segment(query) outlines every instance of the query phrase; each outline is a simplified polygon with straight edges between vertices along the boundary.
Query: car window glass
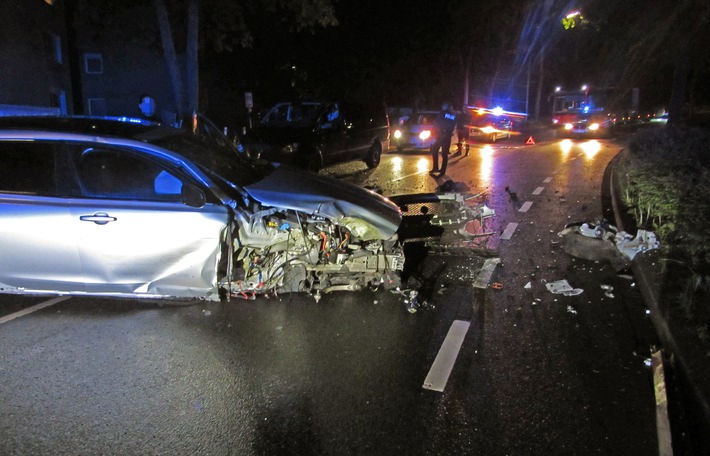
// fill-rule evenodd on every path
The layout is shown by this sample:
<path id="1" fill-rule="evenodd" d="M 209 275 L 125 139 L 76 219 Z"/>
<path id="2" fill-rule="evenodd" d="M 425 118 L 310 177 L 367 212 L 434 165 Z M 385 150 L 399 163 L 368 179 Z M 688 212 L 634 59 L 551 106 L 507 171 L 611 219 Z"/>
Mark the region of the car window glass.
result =
<path id="1" fill-rule="evenodd" d="M 317 102 L 294 102 L 292 103 L 280 103 L 271 108 L 264 116 L 261 121 L 261 125 L 276 126 L 309 126 L 313 124 L 318 114 L 322 107 L 321 103 Z"/>
<path id="2" fill-rule="evenodd" d="M 83 151 L 79 159 L 78 170 L 85 196 L 124 199 L 158 201 L 180 201 L 183 181 L 168 170 L 163 168 L 153 161 L 125 151 L 110 149 L 90 148 Z"/>
<path id="3" fill-rule="evenodd" d="M 52 196 L 56 195 L 55 162 L 55 154 L 54 149 L 50 143 L 36 142 L 26 142 L 0 141 L 0 192 L 20 193 Z"/>

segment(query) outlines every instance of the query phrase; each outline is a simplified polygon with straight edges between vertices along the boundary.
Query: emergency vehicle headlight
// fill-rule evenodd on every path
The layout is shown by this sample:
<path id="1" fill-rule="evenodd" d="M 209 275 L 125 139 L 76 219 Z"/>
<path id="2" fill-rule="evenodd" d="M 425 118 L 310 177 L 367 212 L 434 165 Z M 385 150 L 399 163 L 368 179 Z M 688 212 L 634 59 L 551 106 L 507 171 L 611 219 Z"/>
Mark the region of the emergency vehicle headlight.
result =
<path id="1" fill-rule="evenodd" d="M 572 130 L 573 128 L 573 124 L 571 123 L 567 123 L 564 125 L 564 129 L 567 130 Z"/>
<path id="2" fill-rule="evenodd" d="M 482 128 L 481 127 L 481 131 L 487 134 L 489 134 L 495 132 L 496 130 L 494 127 L 490 126 L 486 126 Z"/>
<path id="3" fill-rule="evenodd" d="M 425 140 L 431 137 L 431 131 L 429 130 L 423 130 L 419 135 L 419 137 L 421 140 Z"/>
<path id="4" fill-rule="evenodd" d="M 600 127 L 601 126 L 597 123 L 591 123 L 593 124 L 589 125 L 589 130 L 591 131 L 595 131 L 599 129 Z"/>
<path id="5" fill-rule="evenodd" d="M 402 137 L 402 133 L 401 130 L 397 129 L 398 130 L 395 130 L 393 135 L 395 139 L 400 139 Z"/>

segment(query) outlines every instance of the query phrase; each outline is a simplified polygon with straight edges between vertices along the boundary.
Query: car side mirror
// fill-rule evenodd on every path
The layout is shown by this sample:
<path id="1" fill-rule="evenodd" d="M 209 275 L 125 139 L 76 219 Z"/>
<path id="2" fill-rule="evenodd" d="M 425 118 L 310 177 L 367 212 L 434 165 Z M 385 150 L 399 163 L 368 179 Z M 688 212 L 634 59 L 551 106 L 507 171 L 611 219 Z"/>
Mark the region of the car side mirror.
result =
<path id="1" fill-rule="evenodd" d="M 183 203 L 191 207 L 199 208 L 203 207 L 206 203 L 206 197 L 204 192 L 198 187 L 194 185 L 189 183 L 185 183 L 182 188 L 181 195 L 181 199 Z"/>

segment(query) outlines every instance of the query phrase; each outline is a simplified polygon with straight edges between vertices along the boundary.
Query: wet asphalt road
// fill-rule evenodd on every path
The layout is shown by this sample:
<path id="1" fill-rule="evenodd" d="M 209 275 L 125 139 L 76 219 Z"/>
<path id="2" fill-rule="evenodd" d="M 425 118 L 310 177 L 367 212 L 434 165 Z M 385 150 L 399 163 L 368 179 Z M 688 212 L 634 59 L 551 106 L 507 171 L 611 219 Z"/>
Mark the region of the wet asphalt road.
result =
<path id="1" fill-rule="evenodd" d="M 471 285 L 484 259 L 439 253 L 426 256 L 416 267 L 428 306 L 413 314 L 407 313 L 402 297 L 388 292 L 330 293 L 317 302 L 304 295 L 284 295 L 277 298 L 175 307 L 132 301 L 71 298 L 0 325 L 0 405 L 0 454 L 419 455 L 648 455 L 657 454 L 654 395 L 650 369 L 644 363 L 655 338 L 634 280 L 604 264 L 573 259 L 559 249 L 557 233 L 566 223 L 603 217 L 605 167 L 621 147 L 611 141 L 563 143 L 551 140 L 527 146 L 514 139 L 486 147 L 474 147 L 469 157 L 451 159 L 448 178 L 431 178 L 429 156 L 418 152 L 388 153 L 374 172 L 359 163 L 336 166 L 323 173 L 376 189 L 387 195 L 431 191 L 448 180 L 489 195 L 488 205 L 497 211 L 489 244 L 502 259 L 491 280 L 503 288 L 474 289 Z M 443 393 L 421 388 L 453 321 L 471 322 Z M 585 291 L 577 296 L 558 296 L 547 291 L 544 283 L 562 279 Z M 2 316 L 45 300 L 0 296 Z M 513 223 L 518 225 L 508 240 L 499 238 Z M 611 296 L 600 285 L 613 286 Z"/>

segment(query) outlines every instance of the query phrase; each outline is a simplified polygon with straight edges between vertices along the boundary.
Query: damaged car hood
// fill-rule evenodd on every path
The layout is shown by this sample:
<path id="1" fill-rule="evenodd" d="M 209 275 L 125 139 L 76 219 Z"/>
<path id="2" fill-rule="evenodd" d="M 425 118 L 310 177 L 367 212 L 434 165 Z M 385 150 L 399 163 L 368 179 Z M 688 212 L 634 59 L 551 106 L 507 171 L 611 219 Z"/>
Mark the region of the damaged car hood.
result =
<path id="1" fill-rule="evenodd" d="M 280 165 L 268 176 L 257 183 L 246 186 L 245 190 L 255 199 L 266 206 L 280 207 L 322 216 L 330 219 L 339 220 L 350 218 L 357 218 L 365 221 L 379 231 L 379 238 L 384 239 L 391 237 L 397 230 L 402 220 L 402 214 L 400 208 L 388 199 L 372 191 L 327 177 Z"/>

